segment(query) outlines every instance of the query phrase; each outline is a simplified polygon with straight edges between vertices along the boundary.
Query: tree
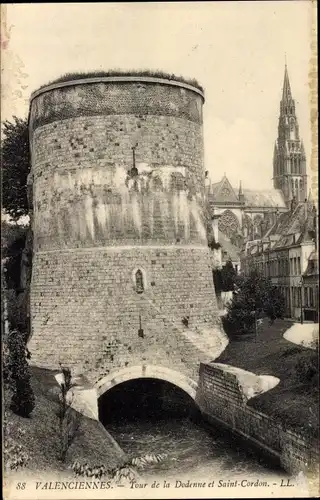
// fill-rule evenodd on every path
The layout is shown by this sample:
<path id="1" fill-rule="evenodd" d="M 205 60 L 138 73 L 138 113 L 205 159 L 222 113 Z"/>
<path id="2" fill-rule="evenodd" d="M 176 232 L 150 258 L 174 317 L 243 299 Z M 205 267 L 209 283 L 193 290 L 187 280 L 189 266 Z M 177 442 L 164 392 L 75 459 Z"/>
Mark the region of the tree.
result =
<path id="1" fill-rule="evenodd" d="M 33 410 L 35 405 L 35 400 L 31 384 L 31 378 L 27 359 L 31 356 L 26 347 L 26 335 L 13 329 L 8 335 L 6 339 L 6 347 L 3 371 L 4 378 L 6 383 L 9 387 L 12 394 L 10 408 L 14 413 L 27 418 Z"/>
<path id="2" fill-rule="evenodd" d="M 218 268 L 213 270 L 213 277 L 215 288 L 216 293 L 219 294 L 222 292 L 233 291 L 237 276 L 236 272 L 234 268 L 231 260 L 229 259 L 224 266 L 220 269 Z"/>
<path id="3" fill-rule="evenodd" d="M 236 280 L 236 272 L 232 263 L 231 259 L 230 259 L 226 262 L 225 266 L 223 266 L 221 274 L 222 280 L 222 290 L 225 291 L 233 291 Z"/>
<path id="4" fill-rule="evenodd" d="M 234 292 L 233 297 L 227 307 L 227 314 L 225 320 L 225 325 L 227 332 L 231 336 L 235 334 L 242 334 L 251 333 L 255 330 L 257 323 L 261 318 L 268 317 L 272 324 L 276 319 L 284 317 L 285 304 L 284 299 L 278 288 L 274 286 L 269 278 L 265 278 L 254 270 L 248 277 L 238 276 L 236 282 L 236 286 L 237 290 Z"/>
<path id="5" fill-rule="evenodd" d="M 30 156 L 29 139 L 28 120 L 13 117 L 13 122 L 5 121 L 3 125 L 3 137 L 1 154 L 2 166 L 2 180 L 3 208 L 14 220 L 18 220 L 20 217 L 28 214 L 27 183 L 27 178 L 30 171 Z"/>
<path id="6" fill-rule="evenodd" d="M 5 294 L 7 302 L 7 311 L 9 323 L 11 329 L 16 329 L 23 332 L 28 330 L 27 303 L 28 297 L 24 295 L 23 291 L 21 287 L 22 283 L 21 277 L 22 263 L 22 258 L 25 246 L 28 228 L 18 224 L 11 224 L 1 221 L 1 242 L 2 248 L 3 294 Z"/>
<path id="7" fill-rule="evenodd" d="M 74 395 L 71 390 L 75 385 L 72 380 L 71 370 L 67 367 L 63 367 L 60 364 L 62 380 L 59 384 L 59 408 L 57 413 L 58 419 L 58 459 L 63 462 L 65 462 L 68 450 L 79 431 L 81 415 L 72 409 L 72 404 Z"/>

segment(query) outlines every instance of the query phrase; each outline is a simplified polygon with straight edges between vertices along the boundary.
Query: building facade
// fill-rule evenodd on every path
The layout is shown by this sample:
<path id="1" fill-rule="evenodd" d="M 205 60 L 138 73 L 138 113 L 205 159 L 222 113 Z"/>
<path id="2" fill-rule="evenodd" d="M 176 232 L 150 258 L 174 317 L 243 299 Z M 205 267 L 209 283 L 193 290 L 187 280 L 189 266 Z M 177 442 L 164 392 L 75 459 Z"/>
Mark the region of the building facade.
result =
<path id="1" fill-rule="evenodd" d="M 292 200 L 303 202 L 307 197 L 307 187 L 306 160 L 304 148 L 299 132 L 299 127 L 294 100 L 292 96 L 287 66 L 285 66 L 284 78 L 281 99 L 277 138 L 274 149 L 273 164 L 273 188 L 264 190 L 255 190 L 247 189 L 240 183 L 238 188 L 233 187 L 225 174 L 219 182 L 213 184 L 207 181 L 206 187 L 209 205 L 219 216 L 219 230 L 231 239 L 233 244 L 241 247 L 243 242 L 261 238 L 275 223 L 279 215 L 286 212 L 290 209 Z"/>
<path id="2" fill-rule="evenodd" d="M 308 261 L 307 269 L 303 275 L 303 287 L 304 309 L 304 316 L 306 320 L 310 320 L 315 322 L 319 322 L 319 268 L 318 255 L 316 250 L 310 254 Z"/>
<path id="3" fill-rule="evenodd" d="M 311 319 L 312 314 L 307 313 L 309 306 L 315 307 L 318 278 L 311 270 L 310 257 L 316 254 L 316 209 L 314 204 L 310 199 L 305 202 L 293 205 L 290 211 L 279 216 L 276 222 L 263 238 L 252 241 L 246 243 L 241 254 L 241 267 L 244 274 L 248 275 L 254 268 L 264 276 L 270 278 L 273 284 L 279 288 L 285 300 L 285 316 L 291 318 L 302 321 Z M 307 288 L 313 288 L 312 294 Z M 307 283 L 310 278 L 310 285 Z"/>

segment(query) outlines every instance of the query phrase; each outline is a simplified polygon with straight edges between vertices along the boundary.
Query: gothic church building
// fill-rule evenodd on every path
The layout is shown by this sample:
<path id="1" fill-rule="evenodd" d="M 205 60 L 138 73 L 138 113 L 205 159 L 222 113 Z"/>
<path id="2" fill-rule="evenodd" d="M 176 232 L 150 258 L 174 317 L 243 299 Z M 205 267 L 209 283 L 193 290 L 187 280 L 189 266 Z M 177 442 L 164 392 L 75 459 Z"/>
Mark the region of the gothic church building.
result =
<path id="1" fill-rule="evenodd" d="M 305 150 L 300 135 L 294 100 L 292 96 L 287 66 L 285 66 L 284 78 L 278 127 L 278 136 L 274 146 L 273 169 L 273 189 L 263 190 L 254 190 L 246 189 L 241 185 L 237 188 L 232 187 L 226 175 L 224 175 L 221 181 L 213 184 L 207 182 L 207 195 L 211 213 L 214 218 L 218 218 L 219 230 L 227 236 L 236 246 L 241 246 L 243 242 L 260 238 L 276 221 L 279 215 L 290 210 L 292 203 L 303 201 L 307 198 L 307 182 Z"/>

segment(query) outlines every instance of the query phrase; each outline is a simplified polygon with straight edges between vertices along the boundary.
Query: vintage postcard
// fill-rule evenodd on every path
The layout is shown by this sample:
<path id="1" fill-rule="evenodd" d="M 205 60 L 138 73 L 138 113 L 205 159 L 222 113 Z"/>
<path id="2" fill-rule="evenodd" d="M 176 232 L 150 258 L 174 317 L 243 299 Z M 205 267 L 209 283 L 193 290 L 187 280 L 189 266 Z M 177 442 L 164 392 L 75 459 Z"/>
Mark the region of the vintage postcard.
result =
<path id="1" fill-rule="evenodd" d="M 319 281 L 318 250 L 316 1 L 273 1 L 62 3 L 3 4 L 1 8 L 1 87 L 2 247 L 1 262 L 4 498 L 10 500 L 317 497 L 319 493 Z"/>

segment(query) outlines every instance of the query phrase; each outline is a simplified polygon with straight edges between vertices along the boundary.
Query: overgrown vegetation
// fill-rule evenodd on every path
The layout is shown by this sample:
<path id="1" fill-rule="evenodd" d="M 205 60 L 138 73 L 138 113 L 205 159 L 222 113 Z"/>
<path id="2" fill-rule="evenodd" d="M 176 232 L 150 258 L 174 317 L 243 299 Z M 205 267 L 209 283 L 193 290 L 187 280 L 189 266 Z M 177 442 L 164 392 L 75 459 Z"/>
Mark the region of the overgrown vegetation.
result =
<path id="1" fill-rule="evenodd" d="M 191 79 L 157 70 L 128 70 L 112 69 L 114 70 L 101 71 L 79 72 L 67 73 L 58 78 L 53 80 L 46 84 L 40 87 L 40 89 L 52 84 L 66 82 L 74 80 L 98 77 L 117 77 L 126 76 L 147 77 L 162 78 L 174 81 L 181 82 L 191 85 L 203 92 L 204 90 L 202 86 L 195 79 Z"/>
<path id="2" fill-rule="evenodd" d="M 240 335 L 253 333 L 257 327 L 262 318 L 269 318 L 271 325 L 277 319 L 283 319 L 285 308 L 284 298 L 277 287 L 274 286 L 269 278 L 262 277 L 255 269 L 248 277 L 242 276 L 237 276 L 235 284 L 236 288 L 232 300 L 228 303 L 227 310 L 227 314 L 223 321 L 226 332 L 230 337 Z"/>
<path id="3" fill-rule="evenodd" d="M 21 441 L 24 437 L 25 431 L 18 422 L 13 422 L 9 410 L 18 416 L 23 417 L 29 417 L 35 406 L 35 400 L 30 381 L 30 373 L 27 361 L 29 354 L 26 348 L 25 336 L 17 331 L 13 331 L 5 335 L 3 332 L 3 364 L 2 368 L 3 380 L 3 402 L 5 409 L 3 416 L 4 457 L 4 465 L 6 470 L 17 470 L 18 468 L 27 466 L 30 457 L 27 447 L 21 444 Z"/>
<path id="4" fill-rule="evenodd" d="M 131 482 L 136 480 L 136 476 L 135 469 L 145 469 L 150 466 L 156 465 L 162 462 L 167 458 L 167 454 L 146 454 L 146 455 L 128 460 L 119 466 L 112 468 L 107 468 L 104 464 L 100 465 L 91 466 L 87 463 L 82 464 L 78 461 L 75 461 L 72 468 L 76 476 L 92 478 L 93 477 L 100 480 L 102 477 L 106 477 L 110 478 L 117 483 L 120 483 L 123 479 Z"/>
<path id="5" fill-rule="evenodd" d="M 26 448 L 20 444 L 20 442 L 25 432 L 21 427 L 15 425 L 10 418 L 7 411 L 5 411 L 3 417 L 3 434 L 4 442 L 3 453 L 4 465 L 6 470 L 16 470 L 19 468 L 27 466 L 28 462 L 30 458 Z"/>
<path id="6" fill-rule="evenodd" d="M 4 210 L 11 216 L 13 220 L 18 220 L 20 217 L 28 214 L 27 179 L 30 170 L 31 160 L 30 156 L 29 139 L 28 120 L 18 118 L 14 116 L 12 121 L 5 121 L 3 124 L 3 137 L 1 149 L 2 177 L 2 201 Z"/>
<path id="7" fill-rule="evenodd" d="M 6 285 L 8 289 L 14 289 L 17 293 L 20 289 L 21 269 L 21 265 L 22 253 L 25 247 L 26 237 L 26 232 L 20 231 L 20 234 L 18 233 L 15 239 L 4 249 L 3 254 L 3 258 L 5 258 L 4 271 L 5 271 Z"/>
<path id="8" fill-rule="evenodd" d="M 29 331 L 28 316 L 28 297 L 23 288 L 21 283 L 22 259 L 23 253 L 25 249 L 28 227 L 16 224 L 10 224 L 2 221 L 1 226 L 2 232 L 1 236 L 2 250 L 2 269 L 3 273 L 2 290 L 2 294 L 3 304 L 6 300 L 7 310 L 7 317 L 9 324 L 11 330 L 17 330 L 23 333 Z"/>

